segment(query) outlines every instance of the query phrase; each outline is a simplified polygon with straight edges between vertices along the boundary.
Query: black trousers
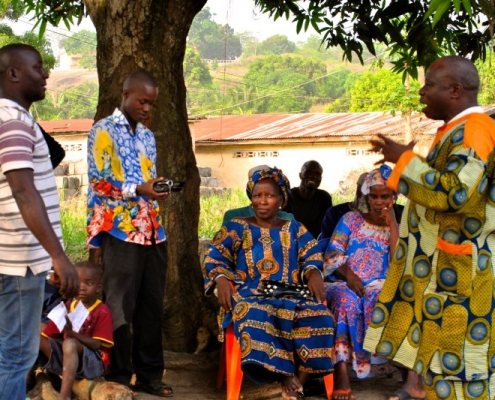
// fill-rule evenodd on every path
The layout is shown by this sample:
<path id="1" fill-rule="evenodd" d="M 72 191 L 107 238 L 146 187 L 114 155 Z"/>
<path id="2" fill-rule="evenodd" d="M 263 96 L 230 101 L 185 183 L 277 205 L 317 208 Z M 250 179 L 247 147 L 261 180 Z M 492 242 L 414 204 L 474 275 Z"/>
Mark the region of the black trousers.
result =
<path id="1" fill-rule="evenodd" d="M 134 371 L 139 382 L 146 383 L 162 378 L 164 367 L 162 344 L 162 335 L 163 305 L 165 290 L 165 281 L 167 266 L 167 247 L 166 242 L 152 245 L 142 245 L 121 241 L 106 233 L 102 241 L 103 282 L 103 299 L 112 312 L 114 336 L 114 344 L 110 357 L 110 366 L 105 376 L 107 380 L 129 385 Z"/>

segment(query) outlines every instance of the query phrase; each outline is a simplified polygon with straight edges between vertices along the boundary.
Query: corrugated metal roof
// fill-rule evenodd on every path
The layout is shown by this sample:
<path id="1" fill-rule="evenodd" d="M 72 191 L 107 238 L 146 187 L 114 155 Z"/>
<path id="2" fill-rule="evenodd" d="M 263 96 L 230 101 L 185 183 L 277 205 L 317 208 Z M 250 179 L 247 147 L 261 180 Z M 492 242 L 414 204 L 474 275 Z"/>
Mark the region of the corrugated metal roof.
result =
<path id="1" fill-rule="evenodd" d="M 366 112 L 364 113 L 324 113 L 237 115 L 214 117 L 196 122 L 194 126 L 196 142 L 234 141 L 251 140 L 272 140 L 333 138 L 369 136 L 381 133 L 388 135 L 397 135 L 404 132 L 404 121 L 399 113 L 394 116 L 389 113 L 377 112 Z M 413 132 L 427 134 L 434 134 L 442 122 L 428 119 L 422 113 L 415 113 L 412 117 Z M 485 107 L 485 113 L 495 112 L 495 107 Z"/>
<path id="2" fill-rule="evenodd" d="M 237 141 L 248 140 L 272 140 L 334 138 L 369 136 L 381 133 L 388 135 L 398 135 L 404 131 L 404 121 L 399 114 L 394 116 L 389 113 L 377 112 L 368 112 L 364 113 L 324 113 L 235 115 L 213 117 L 194 121 L 195 142 Z M 73 120 L 39 121 L 40 125 L 50 134 L 88 133 L 93 124 L 93 119 L 75 119 Z M 418 133 L 429 134 L 434 134 L 437 128 L 443 122 L 430 120 L 420 113 L 415 113 L 412 117 L 413 130 Z M 485 113 L 495 116 L 495 107 L 485 107 Z"/>
<path id="3" fill-rule="evenodd" d="M 43 121 L 38 121 L 45 131 L 51 134 L 60 134 L 83 133 L 88 133 L 92 127 L 94 123 L 94 119 L 74 119 L 70 120 L 65 120 Z M 188 119 L 189 122 L 194 122 L 203 120 L 207 117 L 201 116 L 189 116 Z"/>
<path id="4" fill-rule="evenodd" d="M 39 123 L 45 131 L 51 134 L 60 134 L 88 132 L 93 125 L 94 121 L 93 119 L 75 119 L 71 120 L 67 120 L 45 121 L 38 121 Z"/>

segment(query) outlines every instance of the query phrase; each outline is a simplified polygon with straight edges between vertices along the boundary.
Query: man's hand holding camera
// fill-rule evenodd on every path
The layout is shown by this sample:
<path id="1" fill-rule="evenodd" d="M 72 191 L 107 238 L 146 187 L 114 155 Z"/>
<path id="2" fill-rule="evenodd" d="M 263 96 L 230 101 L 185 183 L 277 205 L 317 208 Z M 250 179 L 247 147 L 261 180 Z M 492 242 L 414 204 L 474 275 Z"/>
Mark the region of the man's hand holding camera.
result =
<path id="1" fill-rule="evenodd" d="M 160 178 L 151 179 L 143 184 L 137 186 L 136 190 L 138 195 L 144 195 L 153 200 L 158 200 L 162 199 L 166 197 L 170 194 L 170 191 L 166 192 L 158 192 L 154 190 L 153 185 L 157 182 L 165 181 L 163 177 L 158 177 Z"/>

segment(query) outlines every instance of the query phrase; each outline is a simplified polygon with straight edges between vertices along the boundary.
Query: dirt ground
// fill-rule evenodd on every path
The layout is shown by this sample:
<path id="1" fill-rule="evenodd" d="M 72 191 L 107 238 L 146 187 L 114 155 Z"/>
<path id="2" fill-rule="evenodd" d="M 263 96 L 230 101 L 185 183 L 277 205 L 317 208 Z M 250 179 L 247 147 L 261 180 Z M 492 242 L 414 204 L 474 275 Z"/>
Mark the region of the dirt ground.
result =
<path id="1" fill-rule="evenodd" d="M 225 387 L 218 389 L 216 387 L 218 372 L 219 353 L 197 354 L 190 354 L 165 352 L 164 357 L 166 369 L 163 380 L 174 388 L 174 400 L 222 400 L 226 398 Z M 361 380 L 352 380 L 352 386 L 356 400 L 384 400 L 401 387 L 400 375 L 397 371 L 392 378 L 373 378 Z M 245 400 L 258 400 L 281 399 L 280 384 L 262 385 L 257 385 L 244 378 L 240 399 Z M 159 398 L 146 393 L 138 393 L 138 400 L 155 400 Z M 318 396 L 305 396 L 306 400 L 325 400 L 327 396 L 323 394 Z M 30 400 L 45 400 L 35 391 L 29 393 Z M 105 396 L 105 400 L 113 398 Z"/>
<path id="2" fill-rule="evenodd" d="M 173 386 L 174 392 L 174 399 L 181 400 L 222 400 L 226 398 L 225 386 L 220 389 L 216 388 L 219 355 L 214 353 L 206 355 L 201 354 L 197 355 L 174 353 L 165 352 L 166 370 L 163 381 Z M 352 385 L 356 400 L 384 400 L 401 387 L 400 375 L 397 371 L 392 378 L 374 378 L 361 380 L 357 379 L 352 381 Z M 275 384 L 258 386 L 245 378 L 241 391 L 241 400 L 255 400 L 280 399 L 280 384 Z M 139 393 L 138 400 L 155 400 L 158 398 L 144 393 Z M 306 400 L 325 400 L 325 395 L 311 397 L 307 396 Z"/>

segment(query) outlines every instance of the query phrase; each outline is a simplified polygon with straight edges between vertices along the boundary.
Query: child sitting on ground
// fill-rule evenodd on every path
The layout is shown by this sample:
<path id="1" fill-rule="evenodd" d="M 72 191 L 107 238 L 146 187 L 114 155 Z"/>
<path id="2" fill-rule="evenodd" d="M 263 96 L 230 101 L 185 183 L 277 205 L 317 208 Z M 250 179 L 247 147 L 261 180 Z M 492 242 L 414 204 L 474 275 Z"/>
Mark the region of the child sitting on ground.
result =
<path id="1" fill-rule="evenodd" d="M 74 331 L 70 320 L 66 315 L 66 324 L 61 333 L 55 323 L 51 320 L 41 334 L 40 350 L 49 359 L 44 367 L 56 375 L 62 375 L 62 382 L 59 399 L 70 399 L 75 379 L 93 379 L 103 375 L 109 364 L 109 357 L 110 349 L 113 345 L 113 335 L 112 318 L 109 308 L 95 297 L 101 292 L 101 286 L 102 268 L 91 262 L 86 261 L 75 264 L 80 280 L 80 288 L 77 298 L 66 303 L 67 312 L 72 312 L 80 301 L 89 312 L 78 333 Z"/>

